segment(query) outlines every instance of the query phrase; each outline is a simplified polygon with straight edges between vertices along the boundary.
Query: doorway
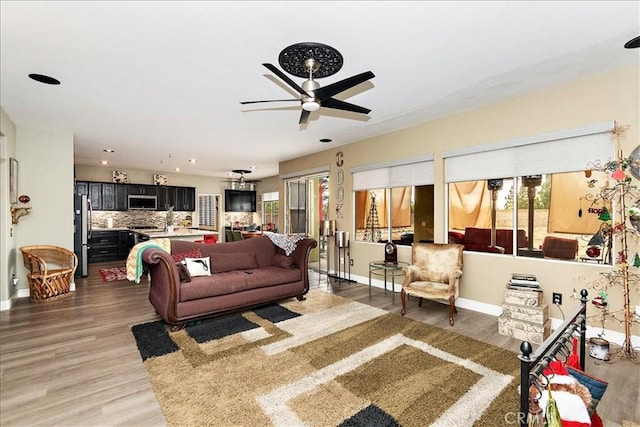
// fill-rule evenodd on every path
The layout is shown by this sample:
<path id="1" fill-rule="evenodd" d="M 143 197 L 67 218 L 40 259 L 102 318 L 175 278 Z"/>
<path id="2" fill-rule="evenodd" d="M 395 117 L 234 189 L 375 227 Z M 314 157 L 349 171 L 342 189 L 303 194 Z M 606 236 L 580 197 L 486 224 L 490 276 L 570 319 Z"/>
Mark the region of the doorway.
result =
<path id="1" fill-rule="evenodd" d="M 328 219 L 329 203 L 329 170 L 313 174 L 285 180 L 285 228 L 288 233 L 302 233 L 318 241 L 318 247 L 312 250 L 310 256 L 309 267 L 320 274 L 326 274 L 328 267 L 327 261 L 328 257 L 327 241 L 320 238 L 320 221 Z"/>

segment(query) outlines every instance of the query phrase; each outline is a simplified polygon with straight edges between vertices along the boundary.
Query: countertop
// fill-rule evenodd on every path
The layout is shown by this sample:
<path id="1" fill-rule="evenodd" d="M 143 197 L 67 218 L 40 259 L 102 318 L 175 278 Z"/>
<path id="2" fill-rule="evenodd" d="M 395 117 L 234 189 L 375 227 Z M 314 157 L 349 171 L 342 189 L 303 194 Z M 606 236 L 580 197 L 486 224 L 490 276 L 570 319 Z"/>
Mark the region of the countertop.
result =
<path id="1" fill-rule="evenodd" d="M 133 232 L 150 237 L 151 238 L 161 238 L 184 237 L 192 237 L 208 235 L 218 235 L 218 232 L 197 229 L 183 228 L 177 228 L 172 232 L 152 230 L 153 231 L 145 230 L 137 230 Z"/>
<path id="2" fill-rule="evenodd" d="M 110 228 L 106 227 L 92 227 L 92 230 L 95 231 L 129 231 L 129 228 L 127 227 L 114 227 Z"/>

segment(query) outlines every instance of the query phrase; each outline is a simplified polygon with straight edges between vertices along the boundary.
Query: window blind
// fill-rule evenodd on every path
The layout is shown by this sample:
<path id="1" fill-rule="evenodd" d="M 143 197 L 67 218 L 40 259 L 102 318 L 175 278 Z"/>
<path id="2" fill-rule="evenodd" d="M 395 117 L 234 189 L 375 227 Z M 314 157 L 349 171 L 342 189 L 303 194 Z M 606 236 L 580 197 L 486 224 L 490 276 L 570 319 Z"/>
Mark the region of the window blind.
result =
<path id="1" fill-rule="evenodd" d="M 277 192 L 271 192 L 267 193 L 264 193 L 262 199 L 264 201 L 278 201 L 279 199 L 279 193 Z"/>
<path id="2" fill-rule="evenodd" d="M 383 163 L 352 168 L 351 171 L 353 178 L 353 191 L 371 189 L 404 187 L 433 184 L 434 180 L 433 175 L 433 155 L 423 156 L 423 157 Z"/>
<path id="3" fill-rule="evenodd" d="M 216 198 L 214 195 L 210 195 L 200 194 L 198 197 L 198 224 L 204 226 L 217 227 L 216 219 L 218 210 L 216 204 Z"/>
<path id="4" fill-rule="evenodd" d="M 491 144 L 447 151 L 443 152 L 446 182 L 453 182 L 543 174 L 578 171 L 586 169 L 590 163 L 599 160 L 604 163 L 615 158 L 615 146 L 610 134 L 616 123 L 609 122 L 586 127 Z"/>

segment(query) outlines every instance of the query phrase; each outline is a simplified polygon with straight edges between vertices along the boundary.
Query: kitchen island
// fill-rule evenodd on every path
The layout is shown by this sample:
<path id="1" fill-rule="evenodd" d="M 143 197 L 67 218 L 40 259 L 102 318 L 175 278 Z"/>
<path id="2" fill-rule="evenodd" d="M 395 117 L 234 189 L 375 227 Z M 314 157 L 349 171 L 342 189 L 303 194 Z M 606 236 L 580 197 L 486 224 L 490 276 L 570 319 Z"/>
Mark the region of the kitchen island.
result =
<path id="1" fill-rule="evenodd" d="M 205 235 L 213 235 L 217 236 L 219 232 L 198 229 L 184 228 L 176 228 L 171 232 L 157 229 L 145 230 L 136 230 L 132 232 L 137 234 L 136 242 L 161 238 L 167 238 L 177 240 L 194 241 L 199 240 L 203 240 Z"/>

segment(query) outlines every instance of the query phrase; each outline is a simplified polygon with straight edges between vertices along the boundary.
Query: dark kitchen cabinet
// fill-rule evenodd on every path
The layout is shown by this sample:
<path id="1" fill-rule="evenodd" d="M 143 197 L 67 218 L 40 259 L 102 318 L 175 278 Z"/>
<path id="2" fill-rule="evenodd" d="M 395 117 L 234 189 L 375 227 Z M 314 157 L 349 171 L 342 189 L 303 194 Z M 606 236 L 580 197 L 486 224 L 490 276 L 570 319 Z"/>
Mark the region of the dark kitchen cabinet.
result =
<path id="1" fill-rule="evenodd" d="M 175 201 L 176 187 L 170 186 L 158 186 L 157 191 L 157 211 L 166 211 L 170 206 L 174 206 L 175 210 Z"/>
<path id="2" fill-rule="evenodd" d="M 83 195 L 83 194 L 87 195 L 89 194 L 88 183 L 89 182 L 81 181 L 77 181 L 75 185 L 75 194 L 79 195 Z"/>
<path id="3" fill-rule="evenodd" d="M 102 230 L 100 231 L 93 231 L 91 239 L 89 241 L 89 255 L 88 260 L 90 263 L 99 262 L 123 260 L 127 258 L 129 250 L 129 231 L 123 230 Z"/>
<path id="4" fill-rule="evenodd" d="M 176 187 L 176 195 L 174 209 L 177 211 L 195 211 L 195 188 L 191 187 Z"/>
<path id="5" fill-rule="evenodd" d="M 127 196 L 127 188 L 125 184 L 115 184 L 115 211 L 125 211 L 128 209 Z"/>
<path id="6" fill-rule="evenodd" d="M 88 262 L 100 262 L 118 260 L 119 258 L 119 231 L 93 231 L 91 239 L 89 239 L 89 247 Z"/>
<path id="7" fill-rule="evenodd" d="M 123 184 L 107 183 L 102 183 L 102 203 L 101 210 L 116 211 L 122 211 L 127 210 L 127 195 L 126 188 Z"/>
<path id="8" fill-rule="evenodd" d="M 191 212 L 195 211 L 195 207 L 196 189 L 193 187 L 160 186 L 159 185 L 157 197 L 158 205 L 157 211 L 166 211 L 171 206 L 173 206 L 175 211 L 187 211 Z"/>
<path id="9" fill-rule="evenodd" d="M 115 184 L 109 183 L 103 183 L 102 186 L 102 210 L 115 210 Z"/>
<path id="10" fill-rule="evenodd" d="M 95 210 L 103 210 L 102 205 L 102 183 L 98 182 L 88 182 L 88 199 L 90 200 L 92 209 Z"/>
<path id="11" fill-rule="evenodd" d="M 256 191 L 232 190 L 227 189 L 225 192 L 225 212 L 256 212 Z"/>
<path id="12" fill-rule="evenodd" d="M 131 184 L 127 184 L 128 191 L 128 195 L 136 195 L 157 196 L 157 186 L 151 185 Z"/>

